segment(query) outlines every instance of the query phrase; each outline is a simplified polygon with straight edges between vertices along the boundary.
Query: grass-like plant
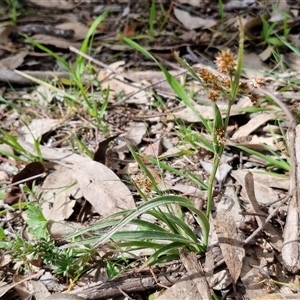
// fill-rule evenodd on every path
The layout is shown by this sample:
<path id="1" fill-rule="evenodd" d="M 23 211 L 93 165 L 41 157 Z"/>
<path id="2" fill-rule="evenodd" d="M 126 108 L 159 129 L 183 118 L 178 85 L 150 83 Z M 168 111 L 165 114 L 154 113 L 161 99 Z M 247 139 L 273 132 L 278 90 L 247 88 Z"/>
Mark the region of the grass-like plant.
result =
<path id="1" fill-rule="evenodd" d="M 250 89 L 247 84 L 241 83 L 240 77 L 241 77 L 244 46 L 244 35 L 243 28 L 241 25 L 240 34 L 240 42 L 238 55 L 236 61 L 232 54 L 228 51 L 222 51 L 216 59 L 217 70 L 224 75 L 223 77 L 216 75 L 207 69 L 201 69 L 198 73 L 191 68 L 183 61 L 179 57 L 178 59 L 188 70 L 194 78 L 200 82 L 209 92 L 208 97 L 211 100 L 214 111 L 215 118 L 213 123 L 202 117 L 200 113 L 196 110 L 190 98 L 185 90 L 175 78 L 158 62 L 154 56 L 136 43 L 125 37 L 122 38 L 133 48 L 155 61 L 164 74 L 171 87 L 177 95 L 180 100 L 196 114 L 208 133 L 212 135 L 212 143 L 205 138 L 201 139 L 214 154 L 213 169 L 209 178 L 208 187 L 207 209 L 206 214 L 209 218 L 213 198 L 214 182 L 216 174 L 225 145 L 225 134 L 229 121 L 231 108 L 237 99 L 238 93 L 249 93 Z M 221 98 L 228 100 L 228 106 L 224 120 L 219 109 L 217 102 Z M 251 97 L 257 97 L 253 93 Z"/>
<path id="2" fill-rule="evenodd" d="M 208 244 L 209 224 L 207 217 L 200 210 L 196 209 L 193 203 L 185 198 L 173 195 L 167 195 L 157 197 L 145 202 L 136 209 L 131 211 L 124 211 L 110 216 L 100 221 L 94 225 L 70 235 L 66 239 L 75 239 L 78 241 L 68 246 L 73 247 L 80 244 L 92 245 L 95 248 L 111 241 L 120 249 L 124 251 L 129 252 L 140 249 L 153 249 L 153 254 L 146 263 L 156 263 L 165 260 L 173 259 L 175 255 L 179 255 L 178 248 L 186 248 L 191 251 L 199 253 L 204 253 Z M 202 236 L 198 237 L 186 223 L 180 207 L 184 207 L 195 215 L 195 219 L 198 223 L 202 230 Z M 153 215 L 158 221 L 158 225 L 139 218 L 143 215 Z M 127 230 L 123 228 L 129 224 L 138 226 L 139 230 Z M 81 238 L 84 236 L 90 236 L 90 238 Z M 105 229 L 112 227 L 108 232 Z M 176 209 L 172 208 L 173 205 L 176 205 Z"/>

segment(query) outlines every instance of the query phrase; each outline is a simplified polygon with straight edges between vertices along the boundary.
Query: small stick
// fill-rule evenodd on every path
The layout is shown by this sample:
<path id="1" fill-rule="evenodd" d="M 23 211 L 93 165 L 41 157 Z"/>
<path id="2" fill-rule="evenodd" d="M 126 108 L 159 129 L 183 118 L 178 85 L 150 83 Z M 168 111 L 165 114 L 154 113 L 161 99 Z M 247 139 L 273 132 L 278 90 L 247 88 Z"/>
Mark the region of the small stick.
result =
<path id="1" fill-rule="evenodd" d="M 267 224 L 268 224 L 272 217 L 276 214 L 279 209 L 283 204 L 284 203 L 290 198 L 291 198 L 291 195 L 287 195 L 285 198 L 280 201 L 280 202 L 272 212 L 273 213 L 270 213 L 263 223 L 253 232 L 252 233 L 244 242 L 245 245 L 250 243 L 257 234 L 262 231 Z"/>
<path id="2" fill-rule="evenodd" d="M 43 173 L 38 174 L 18 181 L 4 186 L 0 188 L 0 191 L 6 189 L 6 188 L 18 185 L 22 183 L 26 183 L 28 181 L 39 178 L 47 174 L 45 173 L 47 172 L 43 172 Z"/>
<path id="3" fill-rule="evenodd" d="M 286 105 L 278 98 L 273 94 L 267 90 L 262 90 L 264 89 L 257 88 L 256 91 L 262 94 L 271 98 L 282 110 L 285 114 L 287 118 L 290 122 L 289 129 L 290 131 L 294 131 L 297 125 L 296 121 L 293 115 Z M 281 206 L 284 202 L 292 197 L 289 193 L 284 199 L 283 198 L 277 206 L 273 211 L 266 219 L 244 242 L 244 244 L 246 244 L 250 243 L 257 234 L 262 231 L 265 226 L 267 225 L 270 220 L 277 212 Z M 292 164 L 294 160 L 295 162 L 295 157 L 291 157 L 291 162 Z M 290 141 L 291 145 L 294 145 L 294 141 Z"/>

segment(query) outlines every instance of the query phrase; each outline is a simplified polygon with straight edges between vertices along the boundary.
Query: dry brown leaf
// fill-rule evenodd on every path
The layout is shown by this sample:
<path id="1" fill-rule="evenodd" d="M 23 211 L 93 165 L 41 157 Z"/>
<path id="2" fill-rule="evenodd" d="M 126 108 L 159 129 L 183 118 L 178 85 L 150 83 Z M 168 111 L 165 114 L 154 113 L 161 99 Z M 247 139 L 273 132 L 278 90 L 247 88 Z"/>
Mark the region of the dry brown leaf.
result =
<path id="1" fill-rule="evenodd" d="M 216 25 L 217 23 L 215 20 L 193 16 L 186 11 L 179 9 L 175 7 L 173 11 L 177 19 L 187 28 L 191 30 L 193 29 L 204 28 L 210 28 Z"/>
<path id="2" fill-rule="evenodd" d="M 62 293 L 56 293 L 44 299 L 47 300 L 84 300 L 85 298 L 80 297 L 74 294 Z"/>
<path id="3" fill-rule="evenodd" d="M 168 300 L 172 299 L 189 300 L 198 300 L 202 299 L 196 287 L 196 285 L 191 278 L 188 275 L 183 277 L 183 279 L 176 283 L 171 287 L 166 290 L 165 290 L 163 294 L 155 298 L 155 300 Z"/>
<path id="4" fill-rule="evenodd" d="M 178 0 L 178 3 L 182 4 L 186 4 L 196 7 L 200 7 L 202 3 L 202 1 L 200 0 L 201 1 L 189 0 Z"/>
<path id="5" fill-rule="evenodd" d="M 259 55 L 259 58 L 262 60 L 260 61 L 265 61 L 271 57 L 273 53 L 274 47 L 275 46 L 269 45 L 268 45 L 266 49 L 262 51 Z M 261 78 L 263 75 L 264 74 L 261 74 Z M 260 70 L 260 69 L 261 68 L 257 69 Z"/>
<path id="6" fill-rule="evenodd" d="M 74 169 L 72 172 L 72 177 L 77 180 L 77 182 L 85 199 L 91 203 L 93 207 L 100 215 L 105 216 L 109 215 L 124 209 L 134 209 L 136 206 L 130 191 L 124 183 L 122 183 L 116 174 L 104 165 L 94 161 L 88 160 L 74 164 Z"/>
<path id="7" fill-rule="evenodd" d="M 54 100 L 57 93 L 56 93 L 46 85 L 38 85 L 32 92 L 27 96 L 31 98 L 30 99 L 37 101 L 41 106 L 46 107 Z"/>
<path id="8" fill-rule="evenodd" d="M 159 185 L 159 187 L 161 190 L 162 191 L 171 190 L 179 192 L 186 196 L 190 196 L 202 198 L 206 198 L 206 192 L 202 190 L 199 188 L 184 184 L 177 184 L 173 186 L 165 184 L 161 184 L 163 185 Z"/>
<path id="9" fill-rule="evenodd" d="M 281 0 L 275 5 L 277 6 L 276 9 L 273 9 L 271 15 L 270 19 L 268 21 L 273 23 L 274 22 L 278 22 L 284 20 L 285 16 L 290 13 L 290 8 L 286 0 Z"/>
<path id="10" fill-rule="evenodd" d="M 44 202 L 42 206 L 43 214 L 47 220 L 60 221 L 66 220 L 71 216 L 73 212 L 73 208 L 76 203 L 75 199 L 79 199 L 82 197 L 82 193 L 77 183 L 72 177 L 74 171 L 72 169 L 61 166 L 57 166 L 57 170 L 47 176 L 41 188 L 37 188 L 37 191 L 42 192 Z"/>
<path id="11" fill-rule="evenodd" d="M 215 204 L 217 213 L 219 212 L 226 211 L 226 213 L 232 217 L 236 223 L 236 224 L 241 221 L 241 207 L 239 202 L 239 198 L 237 197 L 236 190 L 234 187 L 234 184 L 231 179 L 230 181 L 226 181 L 227 186 L 226 186 L 223 197 L 216 203 Z"/>
<path id="12" fill-rule="evenodd" d="M 33 182 L 44 175 L 45 169 L 43 165 L 39 162 L 34 162 L 27 164 L 25 168 L 20 171 L 20 172 L 13 176 L 12 181 L 13 185 L 14 184 L 11 188 L 10 192 L 7 193 L 3 199 L 4 203 L 11 205 L 20 201 L 24 200 L 22 196 L 23 194 L 21 188 L 19 187 L 20 181 L 21 181 L 26 184 L 30 189 L 32 186 Z M 30 177 L 36 176 L 41 175 L 33 179 Z"/>
<path id="13" fill-rule="evenodd" d="M 140 82 L 142 78 L 144 82 L 148 82 L 149 85 L 154 85 L 155 89 L 156 92 L 161 93 L 168 93 L 168 95 L 175 96 L 175 94 L 173 90 L 168 83 L 163 73 L 158 71 L 153 70 L 141 71 L 136 70 L 132 71 L 129 71 L 125 74 L 137 82 Z M 177 75 L 183 72 L 182 71 L 178 71 L 170 70 L 169 73 L 173 76 L 177 78 L 181 78 Z"/>
<path id="14" fill-rule="evenodd" d="M 13 283 L 15 283 L 16 284 L 15 289 L 17 291 L 20 300 L 25 300 L 31 297 L 33 293 L 33 287 L 30 280 L 26 281 L 22 281 L 27 278 L 26 277 L 18 274 L 14 274 L 13 279 Z"/>
<path id="15" fill-rule="evenodd" d="M 31 279 L 39 277 L 44 273 L 44 270 L 42 270 L 37 273 L 23 278 L 22 280 L 18 280 L 17 282 L 12 282 L 14 283 L 4 285 L 0 287 L 0 297 L 1 297 L 5 294 L 10 290 L 18 285 L 23 283 Z"/>
<path id="16" fill-rule="evenodd" d="M 59 282 L 55 276 L 50 272 L 46 272 L 41 276 L 40 281 L 42 281 L 47 288 L 49 290 L 57 292 L 61 292 L 65 290 L 66 288 L 67 287 L 63 284 L 59 283 Z"/>
<path id="17" fill-rule="evenodd" d="M 243 262 L 243 267 L 241 273 L 241 280 L 244 286 L 246 291 L 246 295 L 248 299 L 252 299 L 255 297 L 266 295 L 268 293 L 267 288 L 265 284 L 265 276 L 261 275 L 261 270 L 266 264 L 265 257 L 264 259 L 265 254 L 262 248 L 257 246 L 251 245 L 250 247 L 246 248 L 247 254 Z"/>
<path id="18" fill-rule="evenodd" d="M 46 7 L 51 9 L 51 8 L 55 9 L 68 10 L 73 9 L 74 6 L 67 1 L 65 0 L 46 0 L 48 1 L 42 0 L 27 0 L 30 2 L 34 4 L 42 7 Z"/>
<path id="19" fill-rule="evenodd" d="M 97 79 L 101 84 L 102 89 L 108 89 L 116 95 L 122 93 L 127 96 L 133 94 L 130 98 L 126 100 L 126 103 L 145 104 L 149 103 L 151 97 L 142 89 L 143 87 L 140 82 L 142 81 L 138 78 L 137 82 L 127 83 L 124 77 L 128 78 L 128 76 L 124 74 L 124 70 L 123 65 L 126 63 L 123 61 L 117 61 L 114 63 L 109 65 L 107 69 L 100 70 L 98 74 Z M 116 74 L 112 74 L 112 69 L 116 70 Z"/>
<path id="20" fill-rule="evenodd" d="M 101 163 L 105 165 L 106 163 L 106 155 L 107 149 L 109 145 L 110 142 L 114 140 L 117 136 L 117 135 L 110 137 L 105 139 L 100 142 L 99 143 L 97 148 L 94 154 L 93 159 L 95 161 Z"/>
<path id="21" fill-rule="evenodd" d="M 267 185 L 267 181 L 272 179 L 271 175 L 266 175 L 264 180 L 263 175 L 264 174 L 261 174 L 253 173 L 254 178 L 255 196 L 258 202 L 265 204 L 278 200 L 278 191 L 276 191 L 272 188 Z M 246 176 L 248 172 L 248 170 L 235 170 L 231 172 L 231 176 L 237 180 L 238 184 L 242 186 L 243 190 L 241 191 L 241 195 L 243 199 L 248 199 L 248 197 L 245 190 L 246 180 Z M 274 183 L 271 185 L 278 183 L 278 188 L 282 188 L 281 187 L 286 189 L 287 185 L 287 183 L 286 179 L 282 179 L 274 177 Z"/>
<path id="22" fill-rule="evenodd" d="M 56 149 L 54 149 L 41 145 L 38 147 L 40 148 L 41 156 L 42 156 L 44 160 L 53 161 L 59 161 L 62 163 L 68 164 L 72 164 L 77 162 L 81 162 L 85 161 L 89 159 L 92 160 L 88 157 L 84 157 L 73 152 L 65 150 L 60 148 Z M 25 142 L 22 138 L 18 138 L 18 143 L 26 150 L 33 154 L 38 155 L 39 155 L 36 150 L 35 146 L 31 143 Z"/>
<path id="23" fill-rule="evenodd" d="M 161 139 L 160 139 L 153 143 L 148 145 L 143 152 L 146 156 L 153 157 L 158 157 L 162 152 L 163 151 Z"/>
<path id="24" fill-rule="evenodd" d="M 69 48 L 71 45 L 75 47 L 75 48 L 79 48 L 80 47 L 80 43 L 75 42 L 71 42 L 68 40 L 61 38 L 48 35 L 41 34 L 37 34 L 32 36 L 32 38 L 37 42 L 44 45 L 50 45 L 54 46 L 58 48 L 69 49 Z"/>
<path id="25" fill-rule="evenodd" d="M 227 2 L 226 2 L 225 6 L 226 10 L 237 10 L 244 9 L 250 7 L 248 6 L 252 4 L 256 1 L 254 0 L 231 0 Z"/>
<path id="26" fill-rule="evenodd" d="M 250 137 L 250 140 L 246 139 L 243 138 L 236 143 L 229 140 L 226 141 L 227 145 L 231 145 L 245 146 L 250 149 L 252 149 L 256 151 L 266 151 L 266 147 L 275 151 L 279 151 L 281 146 L 280 143 L 274 143 L 274 140 L 280 140 L 281 136 L 282 135 L 275 134 L 273 135 L 269 137 L 254 135 Z"/>
<path id="27" fill-rule="evenodd" d="M 17 68 L 24 62 L 24 58 L 28 55 L 28 51 L 21 51 L 16 54 L 11 56 L 6 57 L 0 60 L 0 68 L 3 69 L 13 70 Z"/>
<path id="28" fill-rule="evenodd" d="M 24 126 L 20 128 L 20 133 L 24 135 L 24 139 L 26 142 L 34 144 L 35 140 L 37 140 L 42 137 L 43 134 L 50 132 L 56 128 L 60 122 L 58 119 L 35 119 L 28 125 L 24 125 Z"/>
<path id="29" fill-rule="evenodd" d="M 222 182 L 224 181 L 231 170 L 233 168 L 227 163 L 221 163 L 218 167 L 215 177 L 218 181 L 218 182 Z M 213 163 L 200 160 L 200 163 L 203 169 L 209 174 L 211 174 L 213 169 Z"/>
<path id="30" fill-rule="evenodd" d="M 179 118 L 191 123 L 196 122 L 200 122 L 199 118 L 198 117 L 193 111 L 193 110 L 187 107 L 179 111 L 173 113 L 173 115 L 177 118 Z M 237 115 L 244 114 L 238 110 L 242 108 L 252 107 L 253 105 L 251 101 L 248 97 L 244 97 L 236 104 L 232 105 L 231 115 Z M 195 107 L 195 108 L 203 118 L 213 120 L 215 116 L 215 114 L 212 106 L 200 105 L 197 104 L 193 106 Z M 223 117 L 224 116 L 225 117 L 227 111 L 228 105 L 228 103 L 223 102 L 217 102 Z"/>
<path id="31" fill-rule="evenodd" d="M 126 136 L 126 141 L 128 141 L 131 145 L 136 146 L 140 144 L 147 131 L 147 124 L 144 122 L 139 122 L 135 123 L 131 123 L 127 133 Z"/>
<path id="32" fill-rule="evenodd" d="M 170 148 L 165 152 L 158 157 L 162 158 L 165 158 L 177 156 L 181 153 L 192 148 L 193 146 L 189 143 L 185 143 L 187 144 L 180 145 Z"/>
<path id="33" fill-rule="evenodd" d="M 290 180 L 290 187 L 289 192 L 291 195 L 288 205 L 288 210 L 284 232 L 283 231 L 284 245 L 282 248 L 282 258 L 283 264 L 287 270 L 293 273 L 298 273 L 300 269 L 299 232 L 300 222 L 299 217 L 299 213 L 300 201 L 299 197 L 300 193 L 300 185 L 299 181 L 300 175 L 300 125 L 297 125 L 295 130 L 290 130 L 287 132 L 289 143 L 290 152 L 292 164 L 291 163 Z"/>
<path id="34" fill-rule="evenodd" d="M 2 255 L 0 263 L 0 268 L 4 268 L 5 267 L 12 262 L 12 256 L 9 254 L 5 254 L 3 255 Z"/>
<path id="35" fill-rule="evenodd" d="M 246 124 L 240 127 L 239 128 L 233 135 L 232 138 L 234 140 L 242 137 L 246 137 L 248 136 L 258 128 L 263 125 L 270 120 L 276 118 L 276 115 L 272 113 L 263 113 L 255 116 Z"/>
<path id="36" fill-rule="evenodd" d="M 300 56 L 297 54 L 292 52 L 284 55 L 285 61 L 286 59 L 289 64 L 291 69 L 298 70 L 300 69 Z M 299 36 L 298 34 L 296 38 L 295 36 L 295 41 L 296 39 L 298 44 L 299 42 L 299 45 L 297 45 L 299 48 L 300 44 Z"/>
<path id="37" fill-rule="evenodd" d="M 76 222 L 66 221 L 62 221 L 58 222 L 50 220 L 47 224 L 47 229 L 53 239 L 59 239 L 63 238 L 68 235 L 73 234 L 76 230 L 83 229 L 86 227 L 80 223 Z"/>
<path id="38" fill-rule="evenodd" d="M 72 39 L 73 40 L 77 41 L 85 39 L 85 38 L 87 35 L 89 28 L 86 26 L 82 24 L 73 22 L 68 22 L 60 24 L 59 24 L 54 27 L 65 30 L 72 30 L 74 31 L 74 35 Z"/>
<path id="39" fill-rule="evenodd" d="M 280 251 L 282 248 L 282 237 L 278 229 L 273 227 L 274 226 L 270 223 L 266 223 L 266 218 L 258 202 L 256 197 L 257 193 L 257 191 L 254 184 L 253 175 L 251 172 L 248 172 L 245 177 L 245 188 L 248 198 L 250 202 L 251 210 L 256 214 L 255 218 L 260 228 L 264 228 L 264 232 L 269 236 L 269 240 L 272 245 L 276 250 Z"/>
<path id="40" fill-rule="evenodd" d="M 127 100 L 126 99 L 126 103 L 143 104 L 148 104 L 149 102 L 149 98 L 150 98 L 146 92 L 138 85 L 140 84 L 135 84 L 131 83 L 130 85 L 123 81 L 122 81 L 112 78 L 113 79 L 108 79 L 101 83 L 101 87 L 104 89 L 110 88 L 112 92 L 117 95 L 118 94 L 122 93 L 125 95 L 135 94 Z"/>
<path id="41" fill-rule="evenodd" d="M 272 188 L 277 188 L 283 190 L 288 190 L 289 188 L 289 178 L 285 176 L 278 176 L 274 174 L 270 173 L 258 172 L 254 172 L 251 170 L 244 169 L 242 170 L 234 170 L 231 172 L 231 176 L 235 178 L 243 187 L 244 185 L 245 179 L 244 179 L 247 173 L 250 172 L 253 174 L 254 183 L 255 187 L 255 190 L 257 190 L 256 183 L 258 183 L 266 186 Z M 269 190 L 268 193 L 270 192 Z"/>
<path id="42" fill-rule="evenodd" d="M 225 290 L 231 283 L 232 285 L 232 279 L 227 269 L 225 269 L 221 271 L 217 273 L 216 273 L 211 277 L 210 282 L 210 286 L 215 290 Z"/>
<path id="43" fill-rule="evenodd" d="M 185 250 L 181 250 L 180 256 L 183 263 L 188 273 L 185 275 L 177 282 L 170 288 L 166 290 L 163 294 L 154 299 L 159 300 L 179 299 L 184 300 L 207 300 L 212 299 L 206 278 L 202 269 L 194 253 L 189 253 Z"/>
<path id="44" fill-rule="evenodd" d="M 240 233 L 239 233 L 235 222 L 232 216 L 228 215 L 225 211 L 222 211 L 217 213 L 216 217 L 213 222 L 215 227 L 219 242 L 220 247 L 226 264 L 228 268 L 234 284 L 236 283 L 240 275 L 243 264 L 242 261 L 245 255 L 245 251 L 243 247 L 243 242 Z"/>
<path id="45" fill-rule="evenodd" d="M 35 281 L 31 280 L 30 283 L 32 287 L 34 296 L 35 296 L 35 300 L 43 300 L 47 297 L 51 295 L 50 293 L 43 282 L 41 280 L 37 281 Z"/>
<path id="46" fill-rule="evenodd" d="M 232 168 L 228 163 L 232 161 L 233 160 L 233 156 L 231 156 L 223 154 L 221 157 L 219 166 L 218 167 L 216 174 L 216 178 L 218 181 L 219 182 L 223 182 Z M 203 168 L 207 173 L 211 174 L 211 173 L 213 169 L 213 162 L 205 161 L 201 159 L 200 162 L 200 163 Z"/>
<path id="47" fill-rule="evenodd" d="M 9 37 L 12 32 L 17 30 L 17 26 L 13 25 L 7 25 L 9 26 L 4 26 L 0 28 L 0 45 L 6 46 L 10 45 L 10 39 Z"/>

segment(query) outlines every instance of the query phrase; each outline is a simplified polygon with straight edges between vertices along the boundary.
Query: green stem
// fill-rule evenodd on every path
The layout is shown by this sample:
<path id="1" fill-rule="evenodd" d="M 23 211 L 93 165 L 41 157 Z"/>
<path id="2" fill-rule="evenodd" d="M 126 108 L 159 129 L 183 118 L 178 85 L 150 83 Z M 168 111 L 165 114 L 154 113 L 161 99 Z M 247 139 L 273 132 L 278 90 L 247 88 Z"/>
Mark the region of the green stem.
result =
<path id="1" fill-rule="evenodd" d="M 232 86 L 229 98 L 229 104 L 227 109 L 226 116 L 224 122 L 224 131 L 226 132 L 230 116 L 231 108 L 235 101 L 239 90 L 239 86 L 242 69 L 243 62 L 244 46 L 244 29 L 240 19 L 239 18 L 240 28 L 240 35 L 239 48 L 237 62 L 237 67 L 233 81 L 231 78 Z M 214 154 L 213 168 L 209 178 L 208 188 L 207 203 L 206 215 L 209 219 L 212 204 L 214 188 L 214 181 L 220 162 L 220 160 L 224 150 L 224 145 L 218 145 L 217 150 Z"/>
<path id="2" fill-rule="evenodd" d="M 207 218 L 209 218 L 211 210 L 212 201 L 213 199 L 214 185 L 214 181 L 216 174 L 220 161 L 220 159 L 224 149 L 224 145 L 219 148 L 219 150 L 214 156 L 213 168 L 209 178 L 208 188 L 207 203 L 206 214 Z"/>

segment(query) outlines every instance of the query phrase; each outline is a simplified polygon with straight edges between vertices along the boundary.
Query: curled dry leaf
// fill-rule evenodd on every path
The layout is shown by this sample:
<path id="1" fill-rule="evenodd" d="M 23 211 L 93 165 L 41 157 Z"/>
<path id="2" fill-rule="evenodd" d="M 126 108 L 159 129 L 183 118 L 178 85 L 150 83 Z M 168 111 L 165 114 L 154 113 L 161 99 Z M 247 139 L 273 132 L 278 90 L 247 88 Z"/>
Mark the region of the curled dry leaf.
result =
<path id="1" fill-rule="evenodd" d="M 39 175 L 38 179 L 42 176 L 45 171 L 44 165 L 39 162 L 32 162 L 34 163 L 29 163 L 26 167 L 14 176 L 13 175 L 12 181 L 13 185 L 14 183 L 16 184 L 12 186 L 11 191 L 6 194 L 4 198 L 4 203 L 9 204 L 11 205 L 16 203 L 21 200 L 22 200 L 22 192 L 19 186 L 19 182 L 22 181 L 30 188 L 31 188 L 33 183 L 37 178 L 38 177 L 32 178 L 33 177 Z"/>
<path id="2" fill-rule="evenodd" d="M 243 247 L 243 242 L 234 220 L 232 216 L 228 215 L 225 211 L 217 213 L 217 214 L 214 220 L 214 224 L 218 238 L 221 250 L 224 257 L 225 262 L 228 268 L 234 284 L 236 283 L 240 275 L 243 264 L 242 261 L 245 255 L 245 251 Z"/>
<path id="3" fill-rule="evenodd" d="M 117 135 L 110 137 L 102 141 L 98 144 L 98 147 L 94 154 L 93 160 L 97 162 L 101 163 L 105 165 L 106 163 L 106 153 L 109 143 L 114 140 L 117 136 Z"/>

